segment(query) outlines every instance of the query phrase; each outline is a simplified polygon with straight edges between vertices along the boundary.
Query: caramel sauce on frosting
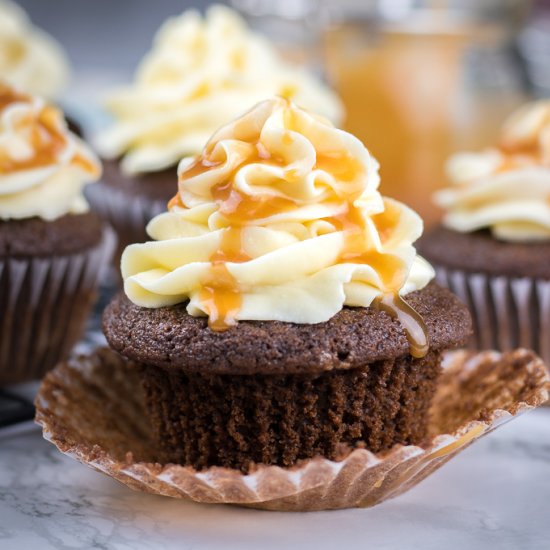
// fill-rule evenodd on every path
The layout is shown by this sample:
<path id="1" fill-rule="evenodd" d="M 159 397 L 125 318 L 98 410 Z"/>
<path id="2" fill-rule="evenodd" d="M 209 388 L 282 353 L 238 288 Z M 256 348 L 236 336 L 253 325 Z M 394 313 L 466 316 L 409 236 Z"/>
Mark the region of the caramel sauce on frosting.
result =
<path id="1" fill-rule="evenodd" d="M 63 116 L 60 110 L 50 105 L 45 104 L 37 108 L 29 110 L 12 122 L 15 131 L 24 135 L 32 152 L 30 155 L 20 158 L 8 154 L 8 152 L 0 148 L 0 174 L 4 174 L 47 166 L 55 163 L 67 146 L 69 136 Z M 2 113 L 9 107 L 18 106 L 33 105 L 33 98 L 12 88 L 0 81 L 0 113 Z M 95 159 L 86 158 L 82 153 L 76 152 L 71 161 L 93 175 L 99 175 Z"/>
<path id="2" fill-rule="evenodd" d="M 0 81 L 0 219 L 28 217 L 38 215 L 50 220 L 65 213 L 85 211 L 87 206 L 80 191 L 84 184 L 100 176 L 101 168 L 96 157 L 77 137 L 70 133 L 60 110 L 44 101 L 21 92 Z"/>
<path id="3" fill-rule="evenodd" d="M 57 119 L 59 115 L 58 111 L 52 107 L 45 107 L 35 119 L 31 113 L 20 120 L 19 128 L 28 133 L 28 140 L 34 154 L 26 158 L 20 159 L 14 158 L 2 153 L 0 157 L 0 173 L 6 174 L 7 173 L 42 167 L 53 164 L 66 145 L 66 141 L 65 137 L 57 127 Z"/>
<path id="4" fill-rule="evenodd" d="M 182 296 L 167 281 L 189 272 L 184 285 L 194 289 L 185 293 L 190 299 L 188 310 L 207 315 L 212 330 L 226 330 L 239 319 L 276 319 L 291 322 L 324 322 L 345 305 L 375 307 L 388 313 L 402 323 L 415 357 L 423 356 L 428 350 L 427 330 L 421 318 L 401 295 L 423 286 L 434 276 L 431 268 L 417 256 L 412 243 L 422 230 L 420 219 L 402 204 L 381 197 L 377 190 L 379 182 L 376 163 L 359 141 L 325 121 L 299 109 L 287 100 L 278 99 L 264 102 L 214 135 L 200 156 L 192 161 L 182 161 L 179 172 L 179 190 L 168 206 L 169 212 L 153 220 L 147 230 L 167 247 L 178 241 L 186 247 L 186 231 L 196 233 L 206 249 L 210 247 L 206 262 L 196 260 L 164 271 L 160 248 L 158 261 L 150 261 L 157 251 L 155 242 L 130 246 L 123 256 L 122 265 L 126 291 L 134 302 L 151 307 L 182 301 Z M 185 224 L 184 229 L 175 229 L 177 223 Z M 203 215 L 202 225 L 195 221 Z"/>
<path id="5" fill-rule="evenodd" d="M 11 104 L 19 102 L 27 102 L 31 101 L 31 97 L 1 82 L 0 83 L 0 111 L 2 111 Z"/>
<path id="6" fill-rule="evenodd" d="M 381 252 L 365 240 L 365 232 L 364 219 L 360 210 L 350 204 L 350 210 L 338 219 L 345 234 L 345 239 L 339 260 L 342 263 L 358 263 L 368 265 L 374 268 L 379 275 L 383 283 L 385 292 L 372 303 L 372 307 L 386 312 L 393 318 L 397 318 L 406 331 L 412 357 L 424 357 L 429 350 L 428 334 L 426 326 L 421 316 L 398 293 L 405 283 L 408 274 L 407 265 L 397 256 Z M 386 202 L 384 211 L 371 218 L 375 225 L 382 243 L 386 241 L 394 232 L 400 221 L 400 208 L 394 203 Z"/>
<path id="7" fill-rule="evenodd" d="M 222 331 L 235 324 L 235 318 L 241 306 L 241 297 L 237 282 L 225 266 L 227 262 L 239 263 L 249 261 L 250 257 L 244 250 L 242 244 L 242 234 L 239 227 L 228 227 L 224 232 L 222 236 L 219 250 L 213 253 L 210 258 L 212 265 L 210 276 L 208 280 L 204 282 L 204 287 L 201 294 L 201 298 L 204 302 L 209 319 L 209 325 L 213 330 Z"/>
<path id="8" fill-rule="evenodd" d="M 435 201 L 447 211 L 442 222 L 455 231 L 468 232 L 489 227 L 495 237 L 503 240 L 518 241 L 550 240 L 550 101 L 540 101 L 524 105 L 505 122 L 498 142 L 495 146 L 478 153 L 459 153 L 450 158 L 447 167 L 447 172 L 452 185 L 436 194 Z"/>

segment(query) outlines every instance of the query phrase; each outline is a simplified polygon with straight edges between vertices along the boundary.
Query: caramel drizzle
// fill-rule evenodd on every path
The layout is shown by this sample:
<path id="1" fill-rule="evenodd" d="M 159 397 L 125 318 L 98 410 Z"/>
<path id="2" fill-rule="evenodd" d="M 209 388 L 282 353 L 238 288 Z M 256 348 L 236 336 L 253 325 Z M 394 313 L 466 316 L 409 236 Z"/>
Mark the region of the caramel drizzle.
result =
<path id="1" fill-rule="evenodd" d="M 234 188 L 234 177 L 244 162 L 233 170 L 223 182 L 214 186 L 211 191 L 213 200 L 218 204 L 218 212 L 226 218 L 229 227 L 223 231 L 219 249 L 209 258 L 213 266 L 201 291 L 200 297 L 209 318 L 209 325 L 212 330 L 223 331 L 236 324 L 235 317 L 243 304 L 238 283 L 227 268 L 227 263 L 242 263 L 251 259 L 244 249 L 242 241 L 242 229 L 253 222 L 284 212 L 291 212 L 299 207 L 298 203 L 291 199 L 273 196 L 246 196 Z M 398 293 L 407 279 L 407 268 L 397 256 L 378 252 L 372 243 L 366 242 L 366 224 L 362 211 L 353 204 L 360 193 L 345 196 L 345 198 L 333 196 L 334 201 L 345 201 L 346 213 L 327 220 L 344 233 L 344 245 L 337 263 L 357 263 L 368 264 L 379 273 L 386 291 L 372 306 L 387 313 L 401 322 L 410 344 L 411 354 L 415 357 L 423 357 L 428 351 L 427 329 L 421 317 Z M 361 163 L 349 154 L 319 155 L 316 160 L 316 168 L 328 171 L 342 182 L 352 182 L 363 170 Z M 400 220 L 400 209 L 391 203 L 386 203 L 384 212 L 371 217 L 383 243 L 392 235 Z M 180 175 L 180 185 L 188 178 L 200 175 L 222 164 L 208 160 L 205 153 Z M 252 145 L 251 154 L 246 163 L 260 162 L 284 166 L 284 160 L 271 155 L 257 140 Z M 168 208 L 175 206 L 186 208 L 179 191 L 168 204 Z"/>
<path id="2" fill-rule="evenodd" d="M 512 151 L 508 149 L 498 148 L 503 156 L 501 163 L 496 168 L 495 173 L 497 174 L 532 166 L 538 165 L 543 166 L 550 166 L 550 159 L 545 159 L 541 151 L 537 148 L 525 148 Z"/>
<path id="3" fill-rule="evenodd" d="M 348 212 L 334 220 L 336 226 L 340 225 L 345 234 L 345 243 L 339 259 L 339 263 L 351 263 L 370 265 L 380 276 L 385 292 L 371 304 L 372 308 L 383 311 L 399 321 L 405 332 L 409 345 L 411 355 L 416 358 L 424 357 L 429 349 L 428 330 L 420 314 L 404 299 L 400 296 L 399 291 L 405 283 L 408 275 L 406 266 L 400 258 L 391 254 L 381 253 L 370 243 L 366 242 L 364 219 L 361 211 L 351 203 Z M 393 234 L 400 220 L 400 213 L 397 206 L 386 201 L 384 211 L 371 218 L 383 243 Z"/>
<path id="4" fill-rule="evenodd" d="M 209 327 L 215 331 L 223 331 L 236 324 L 235 318 L 241 307 L 241 295 L 236 280 L 227 268 L 226 262 L 241 263 L 251 259 L 244 250 L 242 243 L 242 233 L 240 229 L 229 227 L 223 232 L 219 248 L 210 258 L 212 265 L 208 280 L 204 282 L 200 295 L 200 298 L 204 305 L 209 318 Z"/>
<path id="5" fill-rule="evenodd" d="M 550 166 L 550 160 L 544 152 L 539 141 L 539 134 L 535 133 L 528 139 L 518 141 L 507 139 L 504 135 L 499 142 L 497 148 L 503 156 L 503 160 L 496 170 L 496 174 L 528 166 L 539 165 L 546 166 Z M 550 124 L 550 117 L 546 120 L 546 124 Z"/>
<path id="6" fill-rule="evenodd" d="M 54 164 L 67 145 L 67 140 L 63 132 L 59 127 L 59 120 L 63 118 L 61 112 L 53 106 L 45 105 L 37 115 L 31 113 L 19 121 L 19 130 L 29 133 L 29 140 L 34 153 L 32 157 L 25 159 L 13 159 L 0 149 L 0 174 L 8 174 L 18 171 L 40 168 Z M 22 94 L 0 83 L 0 112 L 15 103 L 32 103 L 32 98 L 26 94 Z M 76 153 L 70 162 L 93 174 L 97 174 L 97 169 L 94 164 L 79 153 Z"/>
<path id="7" fill-rule="evenodd" d="M 538 139 L 538 135 L 533 135 L 531 139 L 518 142 L 516 141 L 511 141 L 504 138 L 500 139 L 497 147 L 503 154 L 511 156 L 517 155 L 535 158 L 540 157 L 540 145 Z"/>
<path id="8" fill-rule="evenodd" d="M 501 160 L 494 170 L 491 175 L 497 175 L 534 166 L 550 167 L 550 157 L 546 157 L 540 146 L 536 137 L 533 137 L 533 139 L 518 143 L 511 143 L 503 139 L 497 144 L 496 149 L 502 156 Z M 488 196 L 470 196 L 465 201 L 469 207 L 479 209 L 491 204 L 494 200 L 494 197 Z M 476 183 L 477 179 L 467 180 L 459 185 L 464 189 L 469 190 L 472 185 Z M 547 200 L 550 201 L 550 195 Z"/>
<path id="9" fill-rule="evenodd" d="M 425 357 L 429 350 L 429 340 L 427 327 L 421 315 L 405 300 L 400 296 L 398 292 L 394 292 L 384 294 L 373 302 L 372 307 L 385 312 L 393 319 L 397 319 L 403 328 L 405 332 L 409 346 L 409 350 L 412 357 L 417 358 Z"/>
<path id="10" fill-rule="evenodd" d="M 242 166 L 242 164 L 234 168 L 225 181 L 211 188 L 212 199 L 218 204 L 220 214 L 226 218 L 229 227 L 223 231 L 219 248 L 210 258 L 212 266 L 208 279 L 203 284 L 200 297 L 208 315 L 210 328 L 215 331 L 223 331 L 234 325 L 236 316 L 242 306 L 242 298 L 238 283 L 227 267 L 227 262 L 240 263 L 248 261 L 252 258 L 244 251 L 242 240 L 243 228 L 251 222 L 272 216 L 278 213 L 296 208 L 296 203 L 289 199 L 270 196 L 248 196 L 239 192 L 233 185 L 235 175 Z M 220 165 L 220 162 L 213 162 L 202 156 L 195 161 L 181 176 L 181 181 L 202 174 Z M 283 166 L 284 160 L 271 155 L 257 140 L 246 163 L 266 162 Z M 185 208 L 179 191 L 168 204 L 169 209 L 175 205 Z"/>
<path id="11" fill-rule="evenodd" d="M 1 82 L 0 83 L 0 111 L 2 111 L 9 106 L 14 103 L 22 102 L 25 103 L 29 103 L 33 100 L 29 95 L 19 92 Z"/>

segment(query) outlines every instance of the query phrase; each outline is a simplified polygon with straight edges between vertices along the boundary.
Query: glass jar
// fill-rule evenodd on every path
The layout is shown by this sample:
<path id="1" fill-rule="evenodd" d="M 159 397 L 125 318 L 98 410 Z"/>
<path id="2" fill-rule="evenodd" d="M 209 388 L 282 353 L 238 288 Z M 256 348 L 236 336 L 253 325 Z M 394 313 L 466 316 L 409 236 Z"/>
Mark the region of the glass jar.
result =
<path id="1" fill-rule="evenodd" d="M 245 17 L 252 28 L 266 36 L 273 42 L 283 57 L 289 61 L 297 64 L 311 66 L 316 63 L 316 59 L 320 53 L 319 44 L 319 19 L 316 13 L 319 3 L 313 0 L 232 0 L 230 4 Z"/>
<path id="2" fill-rule="evenodd" d="M 515 36 L 529 8 L 529 3 L 523 0 L 364 0 L 316 1 L 301 0 L 301 18 L 308 35 L 307 42 L 316 44 L 317 56 L 309 55 L 309 61 L 322 58 L 325 75 L 342 98 L 347 112 L 344 128 L 361 139 L 381 164 L 382 193 L 402 200 L 419 212 L 428 224 L 440 217 L 429 197 L 435 189 L 445 184 L 444 161 L 455 151 L 482 148 L 492 143 L 504 118 L 528 97 L 527 79 L 515 47 Z M 254 4 L 256 21 L 272 19 L 284 20 L 284 11 L 269 6 L 277 3 L 260 0 L 236 0 L 235 4 Z"/>

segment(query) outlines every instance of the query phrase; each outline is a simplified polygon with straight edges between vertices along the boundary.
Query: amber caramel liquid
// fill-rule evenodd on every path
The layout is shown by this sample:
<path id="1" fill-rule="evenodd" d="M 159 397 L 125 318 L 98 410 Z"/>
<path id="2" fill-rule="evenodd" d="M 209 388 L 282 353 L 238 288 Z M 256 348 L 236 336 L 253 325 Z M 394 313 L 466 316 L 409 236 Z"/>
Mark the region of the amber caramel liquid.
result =
<path id="1" fill-rule="evenodd" d="M 477 150 L 495 142 L 501 124 L 505 117 L 527 98 L 518 90 L 488 95 L 468 88 L 464 81 L 464 56 L 472 41 L 469 34 L 436 34 L 393 32 L 374 33 L 363 27 L 345 24 L 328 30 L 324 36 L 324 54 L 328 76 L 343 100 L 346 111 L 345 129 L 360 138 L 380 164 L 382 194 L 402 201 L 417 211 L 428 225 L 438 220 L 441 214 L 429 199 L 435 190 L 446 185 L 445 163 L 449 156 L 459 150 Z"/>
<path id="2" fill-rule="evenodd" d="M 34 155 L 24 159 L 14 159 L 0 150 L 0 174 L 7 174 L 19 171 L 44 167 L 53 164 L 67 145 L 67 141 L 62 128 L 60 130 L 58 121 L 63 118 L 62 113 L 56 108 L 50 105 L 44 105 L 37 117 L 33 112 L 18 121 L 19 126 L 16 130 L 28 133 L 28 139 Z M 0 83 L 0 112 L 14 103 L 29 103 L 33 101 L 30 96 L 20 93 L 9 87 Z M 70 162 L 93 174 L 97 173 L 96 168 L 92 163 L 77 153 Z"/>

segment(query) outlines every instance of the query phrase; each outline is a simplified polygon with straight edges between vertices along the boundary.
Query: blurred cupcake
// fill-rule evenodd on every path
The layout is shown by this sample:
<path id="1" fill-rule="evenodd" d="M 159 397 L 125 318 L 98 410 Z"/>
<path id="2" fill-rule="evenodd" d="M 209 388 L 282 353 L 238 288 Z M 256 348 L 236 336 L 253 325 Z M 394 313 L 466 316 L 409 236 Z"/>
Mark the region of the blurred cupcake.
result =
<path id="1" fill-rule="evenodd" d="M 550 101 L 539 101 L 524 106 L 504 124 L 498 145 L 478 153 L 459 153 L 450 158 L 447 166 L 451 187 L 438 192 L 435 197 L 436 202 L 445 209 L 442 225 L 433 229 L 419 242 L 419 249 L 436 267 L 438 280 L 456 293 L 470 305 L 475 327 L 474 347 L 504 350 L 523 347 L 536 350 L 546 361 L 550 361 Z"/>
<path id="2" fill-rule="evenodd" d="M 421 444 L 427 437 L 428 412 L 436 387 L 442 351 L 465 342 L 471 332 L 468 311 L 449 291 L 431 283 L 433 268 L 416 254 L 413 242 L 422 234 L 422 220 L 405 205 L 379 195 L 378 165 L 358 139 L 281 98 L 263 102 L 213 135 L 200 156 L 183 160 L 179 166 L 179 189 L 167 212 L 156 216 L 147 227 L 154 241 L 128 246 L 121 261 L 125 292 L 114 299 L 104 313 L 104 332 L 111 347 L 136 363 L 146 391 L 150 419 L 165 460 L 204 470 L 217 465 L 248 472 L 258 464 L 275 464 L 286 467 L 317 456 L 338 460 L 359 446 L 377 453 L 398 444 Z"/>
<path id="3" fill-rule="evenodd" d="M 134 84 L 111 95 L 106 104 L 114 119 L 111 127 L 97 137 L 96 145 L 104 159 L 104 177 L 102 183 L 89 188 L 89 196 L 92 206 L 117 229 L 121 246 L 146 239 L 145 225 L 155 215 L 165 210 L 166 203 L 173 194 L 173 184 L 177 164 L 182 157 L 199 154 L 214 131 L 265 98 L 278 95 L 292 99 L 300 105 L 319 113 L 335 122 L 343 116 L 340 101 L 321 82 L 304 71 L 285 63 L 266 39 L 252 32 L 235 12 L 226 7 L 218 5 L 210 8 L 204 18 L 194 9 L 165 22 L 155 38 L 153 48 L 139 66 Z"/>
<path id="4" fill-rule="evenodd" d="M 62 113 L 39 98 L 24 94 L 0 82 L 0 384 L 19 382 L 39 377 L 66 356 L 80 335 L 94 296 L 99 269 L 112 247 L 97 216 L 90 212 L 81 191 L 84 185 L 97 179 L 101 172 L 100 162 L 82 141 L 68 131 Z"/>
<path id="5" fill-rule="evenodd" d="M 0 0 L 0 76 L 6 82 L 30 94 L 43 96 L 49 99 L 58 99 L 68 80 L 69 68 L 67 57 L 58 43 L 51 37 L 41 30 L 32 25 L 24 11 L 20 7 L 9 0 Z"/>

